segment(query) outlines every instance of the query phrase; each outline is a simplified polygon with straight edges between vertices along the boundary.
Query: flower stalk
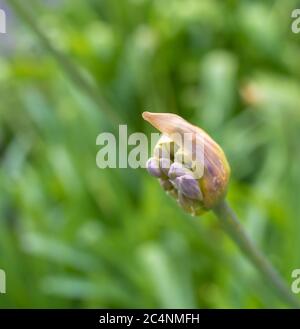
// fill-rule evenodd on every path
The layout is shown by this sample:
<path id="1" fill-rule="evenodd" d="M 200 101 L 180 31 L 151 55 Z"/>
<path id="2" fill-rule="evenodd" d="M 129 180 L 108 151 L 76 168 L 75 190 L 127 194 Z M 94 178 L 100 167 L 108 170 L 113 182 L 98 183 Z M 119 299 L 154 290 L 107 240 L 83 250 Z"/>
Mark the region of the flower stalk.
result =
<path id="1" fill-rule="evenodd" d="M 143 118 L 159 130 L 163 134 L 156 146 L 153 153 L 153 157 L 148 160 L 147 169 L 150 174 L 158 179 L 163 189 L 171 196 L 176 199 L 181 208 L 194 216 L 202 214 L 207 211 L 212 210 L 220 221 L 222 227 L 262 275 L 272 286 L 279 297 L 293 308 L 300 308 L 299 300 L 293 295 L 283 279 L 270 262 L 250 239 L 234 212 L 225 200 L 230 174 L 230 167 L 222 149 L 208 134 L 198 127 L 191 124 L 179 116 L 171 113 L 157 113 L 143 112 Z M 190 137 L 188 147 L 183 140 L 187 133 Z"/>
<path id="2" fill-rule="evenodd" d="M 280 298 L 293 308 L 300 308 L 299 300 L 291 293 L 291 291 L 273 266 L 251 240 L 238 219 L 236 215 L 227 202 L 224 200 L 212 210 L 220 221 L 222 227 L 231 238 L 248 258 L 265 279 L 269 283 L 273 286 L 274 290 Z"/>

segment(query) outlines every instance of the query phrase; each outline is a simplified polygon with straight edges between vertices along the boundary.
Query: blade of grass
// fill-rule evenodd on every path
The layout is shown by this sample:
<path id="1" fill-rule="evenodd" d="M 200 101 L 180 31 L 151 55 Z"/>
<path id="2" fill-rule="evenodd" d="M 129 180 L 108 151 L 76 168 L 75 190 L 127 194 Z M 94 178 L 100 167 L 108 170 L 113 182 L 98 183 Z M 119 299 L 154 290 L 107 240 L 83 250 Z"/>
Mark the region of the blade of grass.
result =
<path id="1" fill-rule="evenodd" d="M 86 95 L 90 97 L 101 110 L 105 115 L 110 124 L 115 125 L 120 123 L 121 119 L 117 113 L 111 109 L 110 105 L 105 98 L 101 95 L 99 90 L 83 76 L 74 63 L 63 53 L 56 49 L 49 39 L 42 30 L 31 13 L 26 7 L 26 4 L 22 3 L 17 0 L 10 0 L 9 4 L 17 15 L 29 26 L 41 43 L 53 57 L 57 62 L 63 69 L 67 75 L 79 89 L 84 91 Z"/>

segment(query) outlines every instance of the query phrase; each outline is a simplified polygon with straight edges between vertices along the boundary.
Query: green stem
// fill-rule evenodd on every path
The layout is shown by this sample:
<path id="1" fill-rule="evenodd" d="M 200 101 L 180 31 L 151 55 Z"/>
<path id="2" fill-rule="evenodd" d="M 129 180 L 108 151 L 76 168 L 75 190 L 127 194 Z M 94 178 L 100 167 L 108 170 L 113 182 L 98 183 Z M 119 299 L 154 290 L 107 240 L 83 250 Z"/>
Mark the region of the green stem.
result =
<path id="1" fill-rule="evenodd" d="M 232 239 L 240 248 L 244 253 L 252 262 L 255 267 L 259 270 L 266 280 L 268 282 L 272 285 L 279 297 L 283 299 L 287 304 L 294 308 L 300 308 L 300 304 L 296 297 L 292 294 L 290 290 L 282 278 L 272 265 L 260 251 L 250 239 L 238 219 L 236 215 L 226 201 L 222 201 L 216 208 L 215 206 L 214 212 L 217 216 L 221 223 L 225 231 L 229 234 Z"/>

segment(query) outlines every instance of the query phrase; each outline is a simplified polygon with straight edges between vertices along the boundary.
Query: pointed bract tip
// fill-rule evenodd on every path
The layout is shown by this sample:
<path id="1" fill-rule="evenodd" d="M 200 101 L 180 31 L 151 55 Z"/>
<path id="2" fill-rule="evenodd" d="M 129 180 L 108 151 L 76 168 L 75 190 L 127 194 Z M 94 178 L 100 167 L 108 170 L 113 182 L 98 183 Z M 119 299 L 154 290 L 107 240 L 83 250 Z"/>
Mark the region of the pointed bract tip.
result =
<path id="1" fill-rule="evenodd" d="M 176 133 L 181 134 L 185 132 L 191 132 L 193 128 L 192 129 L 192 125 L 179 116 L 173 113 L 159 113 L 147 112 L 143 112 L 142 115 L 144 120 L 148 121 L 151 125 L 160 131 L 160 132 L 169 136 Z"/>
<path id="2" fill-rule="evenodd" d="M 153 113 L 149 112 L 146 111 L 142 113 L 142 116 L 144 120 L 148 121 L 151 116 L 151 114 Z"/>

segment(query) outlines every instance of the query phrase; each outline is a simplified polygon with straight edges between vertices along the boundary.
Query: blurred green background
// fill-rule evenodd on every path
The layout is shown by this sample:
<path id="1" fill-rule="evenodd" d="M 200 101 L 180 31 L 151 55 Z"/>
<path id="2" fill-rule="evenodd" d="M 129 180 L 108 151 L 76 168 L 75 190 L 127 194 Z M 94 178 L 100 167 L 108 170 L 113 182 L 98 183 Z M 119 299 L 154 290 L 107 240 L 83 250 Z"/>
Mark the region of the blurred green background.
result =
<path id="1" fill-rule="evenodd" d="M 250 235 L 291 285 L 291 270 L 300 267 L 300 170 L 299 132 L 300 125 L 300 36 L 291 32 L 291 11 L 300 6 L 299 1 L 193 0 L 30 0 L 26 1 L 0 0 L 0 7 L 7 10 L 7 35 L 0 35 L 0 267 L 7 272 L 7 295 L 0 295 L 0 307 L 82 307 L 246 308 L 286 307 L 222 231 L 217 220 L 209 213 L 199 218 L 188 217 L 163 191 L 156 180 L 150 177 L 144 169 L 99 169 L 96 165 L 96 136 L 103 131 L 118 133 L 118 124 L 128 124 L 129 132 L 142 131 L 148 135 L 155 131 L 140 118 L 143 111 L 177 113 L 206 130 L 225 150 L 232 167 L 232 176 L 228 197 Z"/>

